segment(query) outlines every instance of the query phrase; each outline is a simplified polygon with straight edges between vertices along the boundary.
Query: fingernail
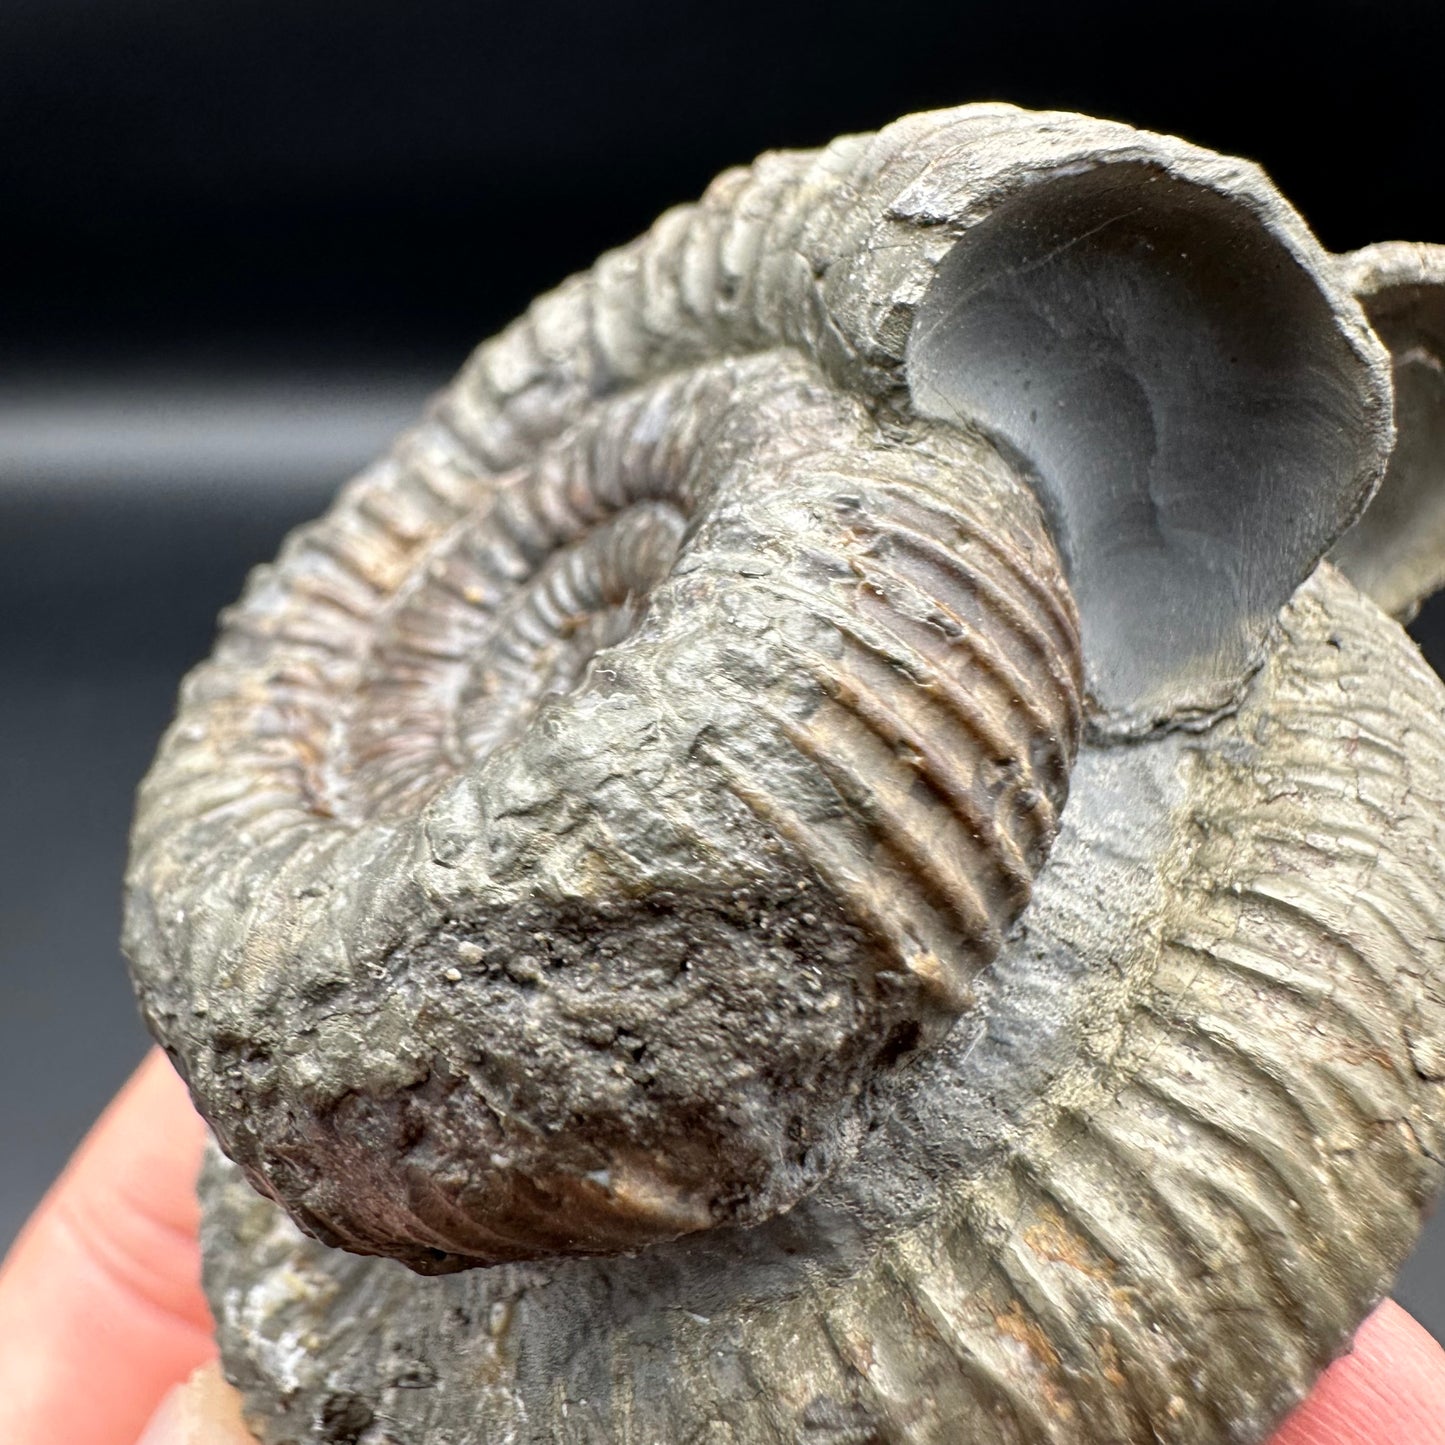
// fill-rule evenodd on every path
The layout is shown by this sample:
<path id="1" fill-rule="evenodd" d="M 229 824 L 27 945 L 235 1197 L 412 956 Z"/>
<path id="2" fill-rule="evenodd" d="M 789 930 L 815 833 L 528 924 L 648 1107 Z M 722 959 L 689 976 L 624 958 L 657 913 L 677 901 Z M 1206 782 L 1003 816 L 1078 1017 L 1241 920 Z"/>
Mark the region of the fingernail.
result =
<path id="1" fill-rule="evenodd" d="M 184 1417 L 185 1413 L 183 1396 L 186 1386 L 175 1386 L 164 1398 L 139 1438 L 137 1445 L 190 1445 Z"/>
<path id="2" fill-rule="evenodd" d="M 137 1445 L 256 1445 L 241 1419 L 238 1395 L 222 1378 L 215 1364 L 200 1368 L 182 1385 L 176 1387 L 166 1395 L 138 1440 Z"/>

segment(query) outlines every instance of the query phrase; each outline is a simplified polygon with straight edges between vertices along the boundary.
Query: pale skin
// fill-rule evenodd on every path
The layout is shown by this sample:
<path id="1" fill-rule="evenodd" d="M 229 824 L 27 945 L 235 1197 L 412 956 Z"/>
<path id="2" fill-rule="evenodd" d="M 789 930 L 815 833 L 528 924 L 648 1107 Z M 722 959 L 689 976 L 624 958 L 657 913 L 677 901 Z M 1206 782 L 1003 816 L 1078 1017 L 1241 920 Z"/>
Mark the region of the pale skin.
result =
<path id="1" fill-rule="evenodd" d="M 210 1320 L 200 1285 L 194 1181 L 205 1130 L 165 1057 L 153 1051 L 104 1114 L 26 1227 L 0 1270 L 0 1441 L 18 1445 L 255 1445 L 241 1418 L 235 1393 L 218 1377 Z M 1407 1313 L 1388 1301 L 1363 1324 L 1352 1351 L 1327 1372 L 1308 1401 L 1287 1422 L 1270 1445 L 1442 1445 L 1445 1433 L 1445 1352 Z"/>

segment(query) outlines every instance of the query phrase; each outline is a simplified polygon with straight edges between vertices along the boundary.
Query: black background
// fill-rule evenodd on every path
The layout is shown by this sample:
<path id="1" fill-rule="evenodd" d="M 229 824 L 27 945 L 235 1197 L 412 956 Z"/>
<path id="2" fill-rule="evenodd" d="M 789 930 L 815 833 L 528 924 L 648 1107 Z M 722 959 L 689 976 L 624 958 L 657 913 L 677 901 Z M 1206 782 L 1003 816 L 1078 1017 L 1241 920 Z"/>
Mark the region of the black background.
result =
<path id="1" fill-rule="evenodd" d="M 453 3 L 449 0 L 249 0 L 7 0 L 0 28 L 0 176 L 6 257 L 4 348 L 22 365 L 137 353 L 165 344 L 229 361 L 240 346 L 271 354 L 283 343 L 346 359 L 455 356 L 510 317 L 530 296 L 638 231 L 665 204 L 694 197 L 716 171 L 774 145 L 814 146 L 843 131 L 874 128 L 907 111 L 990 97 L 1111 116 L 1261 159 L 1333 250 L 1383 237 L 1438 235 L 1442 16 L 1433 0 L 1378 0 L 1371 4 L 1017 2 L 891 5 L 887 0 L 833 0 L 830 4 Z"/>
<path id="2" fill-rule="evenodd" d="M 237 592 L 243 576 L 458 365 L 467 350 L 564 275 L 641 230 L 666 205 L 695 196 L 716 171 L 773 145 L 808 146 L 927 107 L 991 98 L 1112 116 L 1261 160 L 1332 250 L 1386 238 L 1445 239 L 1439 111 L 1445 10 L 1436 0 L 1365 4 L 958 3 L 536 4 L 284 0 L 4 0 L 0 44 L 0 1246 L 144 1046 L 114 942 L 129 796 L 168 714 L 179 673 L 207 650 L 215 610 Z M 1404 1279 L 1400 1296 L 1445 1336 L 1445 1231 L 1439 1227 Z M 1416 630 L 1439 661 L 1445 632 L 1429 612 Z"/>

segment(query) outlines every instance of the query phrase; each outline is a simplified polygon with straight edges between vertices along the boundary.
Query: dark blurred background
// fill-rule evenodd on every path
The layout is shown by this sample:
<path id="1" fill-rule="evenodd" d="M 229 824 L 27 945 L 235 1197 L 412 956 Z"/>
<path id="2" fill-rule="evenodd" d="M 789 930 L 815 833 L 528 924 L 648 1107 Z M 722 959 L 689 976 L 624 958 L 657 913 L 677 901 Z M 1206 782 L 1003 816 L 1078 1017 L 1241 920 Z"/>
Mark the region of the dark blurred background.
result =
<path id="1" fill-rule="evenodd" d="M 244 573 L 400 427 L 478 341 L 518 312 L 533 295 L 639 231 L 666 205 L 695 196 L 716 171 L 773 145 L 807 146 L 926 107 L 990 98 L 1108 115 L 1260 159 L 1333 250 L 1386 238 L 1445 239 L 1439 102 L 1445 11 L 1436 0 L 1295 4 L 958 0 L 950 6 L 849 1 L 647 5 L 610 0 L 502 4 L 366 0 L 5 0 L 0 19 L 0 1101 L 0 1249 L 144 1046 L 115 940 L 130 795 L 169 713 L 180 673 L 208 650 L 215 611 L 237 593 Z M 1399 1297 L 1445 1339 L 1445 1221 L 1438 1222 L 1399 1286 Z M 1445 657 L 1445 626 L 1429 610 L 1416 628 L 1438 665 Z"/>

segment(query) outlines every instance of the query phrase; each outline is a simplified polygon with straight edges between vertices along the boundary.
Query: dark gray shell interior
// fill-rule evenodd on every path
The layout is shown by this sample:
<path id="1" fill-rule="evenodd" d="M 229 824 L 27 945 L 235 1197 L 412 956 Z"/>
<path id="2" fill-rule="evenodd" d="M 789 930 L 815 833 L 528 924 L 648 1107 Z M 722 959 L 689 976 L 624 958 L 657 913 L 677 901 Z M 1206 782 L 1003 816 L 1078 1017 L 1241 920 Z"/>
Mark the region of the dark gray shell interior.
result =
<path id="1" fill-rule="evenodd" d="M 217 1155 L 205 1174 L 207 1279 L 227 1363 L 266 1445 L 324 1441 L 326 1419 L 350 1419 L 358 1445 L 480 1445 L 484 1442 L 887 1441 L 1002 1444 L 1262 1441 L 1382 1294 L 1440 1181 L 1445 1150 L 1445 991 L 1437 915 L 1445 874 L 1441 685 L 1397 626 L 1326 568 L 1289 605 L 1270 655 L 1237 714 L 1200 733 L 1081 753 L 1064 829 L 1022 927 L 981 982 L 980 1010 L 942 1048 L 887 1085 L 886 1108 L 852 1165 L 785 1216 L 751 1230 L 713 1231 L 627 1259 L 518 1265 L 424 1281 L 393 1262 L 352 1258 L 307 1240 Z"/>
<path id="2" fill-rule="evenodd" d="M 916 117 L 816 152 L 766 155 L 550 295 L 477 353 L 431 414 L 253 585 L 214 664 L 198 673 L 138 818 L 127 939 L 146 1011 L 241 1170 L 216 1155 L 205 1177 L 207 1279 L 226 1364 L 266 1445 L 480 1445 L 484 1441 L 1244 1443 L 1263 1439 L 1385 1290 L 1441 1180 L 1445 933 L 1438 920 L 1445 821 L 1445 691 L 1395 624 L 1320 557 L 1369 502 L 1391 443 L 1390 364 L 1343 275 L 1255 167 L 1109 123 L 981 105 Z M 726 880 L 764 949 L 718 953 L 745 980 L 797 975 L 820 936 L 844 979 L 872 980 L 881 948 L 904 983 L 901 1014 L 862 990 L 873 1050 L 841 1051 L 807 1118 L 847 1122 L 765 1209 L 688 1213 L 656 1143 L 621 1142 L 585 1206 L 564 1190 L 502 1200 L 525 1237 L 510 1255 L 476 1231 L 490 1177 L 457 1094 L 489 1098 L 482 1048 L 458 1081 L 436 1065 L 497 1019 L 464 1003 L 486 939 L 452 925 L 500 902 L 517 916 L 585 875 L 591 902 L 674 901 L 687 873 Z M 433 592 L 487 587 L 451 571 L 450 542 L 531 495 L 502 530 L 541 584 L 466 645 L 448 716 L 499 750 L 432 792 L 410 705 L 455 658 L 387 655 L 349 573 L 428 618 Z M 234 806 L 333 794 L 334 754 L 295 741 L 335 737 L 330 700 L 356 693 L 374 721 L 342 732 L 374 813 L 325 866 L 283 828 L 236 848 Z M 929 718 L 964 718 L 989 669 L 949 673 L 940 650 L 970 591 L 1001 639 L 992 685 L 1032 658 L 985 721 L 1026 744 L 930 749 Z M 907 641 L 859 686 L 823 669 L 778 702 L 776 657 L 840 657 L 870 587 Z M 713 474 L 755 475 L 739 511 L 694 527 L 678 460 L 707 453 Z M 589 513 L 585 485 L 634 476 L 635 449 L 668 458 L 669 491 L 627 494 L 641 512 Z M 815 754 L 847 738 L 849 766 L 803 776 L 777 742 L 840 706 L 854 722 L 814 736 Z M 688 642 L 662 688 L 628 690 L 629 652 L 673 628 Z M 306 1238 L 253 1184 L 282 1199 L 311 1234 L 426 1265 L 519 1259 L 434 1280 Z M 1091 716 L 1052 853 L 1031 794 L 1058 808 L 1083 686 Z M 942 763 L 962 756 L 971 788 L 1008 760 L 992 833 Z M 587 1059 L 568 1027 L 514 1030 L 519 1054 Z M 589 565 L 574 576 L 551 562 L 564 513 L 585 518 Z M 751 1086 L 713 1079 L 708 1065 L 676 1074 L 719 1115 Z M 732 759 L 728 785 L 696 812 L 697 757 Z M 755 604 L 803 555 L 824 580 Z M 1033 894 L 1007 888 L 1000 838 L 1027 859 Z M 532 1181 L 567 1149 L 544 1131 L 522 1174 Z M 555 621 L 582 591 L 597 602 L 563 645 Z M 555 913 L 506 937 L 540 947 L 562 934 Z M 972 933 L 947 900 L 1001 899 Z M 252 771 L 233 794 L 216 760 L 236 749 Z M 761 1074 L 786 1051 L 765 1031 L 749 1056 Z M 1029 566 L 979 561 L 1006 534 Z M 227 891 L 185 891 L 220 857 Z M 732 1000 L 725 966 L 698 1017 Z M 267 602 L 309 575 L 300 607 Z M 694 1179 L 719 1155 L 702 1128 Z M 796 800 L 830 801 L 798 830 Z M 518 744 L 508 718 L 545 720 Z M 615 1119 L 646 1120 L 623 1091 Z M 549 1237 L 571 1209 L 579 1238 Z M 945 832 L 976 816 L 974 843 Z"/>
<path id="3" fill-rule="evenodd" d="M 1339 323 L 1337 305 L 1252 205 L 1142 162 L 1092 168 L 1019 191 L 970 231 L 939 268 L 910 336 L 908 375 L 914 405 L 925 414 L 982 426 L 1025 460 L 1050 511 L 1082 617 L 1086 660 L 1094 699 L 1116 722 L 1137 727 L 1216 710 L 1230 702 L 1280 607 L 1317 558 L 1357 515 L 1375 473 L 1387 408 L 1361 384 L 1358 343 Z"/>
<path id="4" fill-rule="evenodd" d="M 1372 246 L 1339 259 L 1342 276 L 1359 297 L 1372 324 L 1391 353 L 1398 437 L 1385 478 L 1364 516 L 1338 543 L 1331 558 L 1357 585 L 1393 615 L 1408 619 L 1425 598 L 1445 584 L 1445 246 L 1395 242 Z"/>

